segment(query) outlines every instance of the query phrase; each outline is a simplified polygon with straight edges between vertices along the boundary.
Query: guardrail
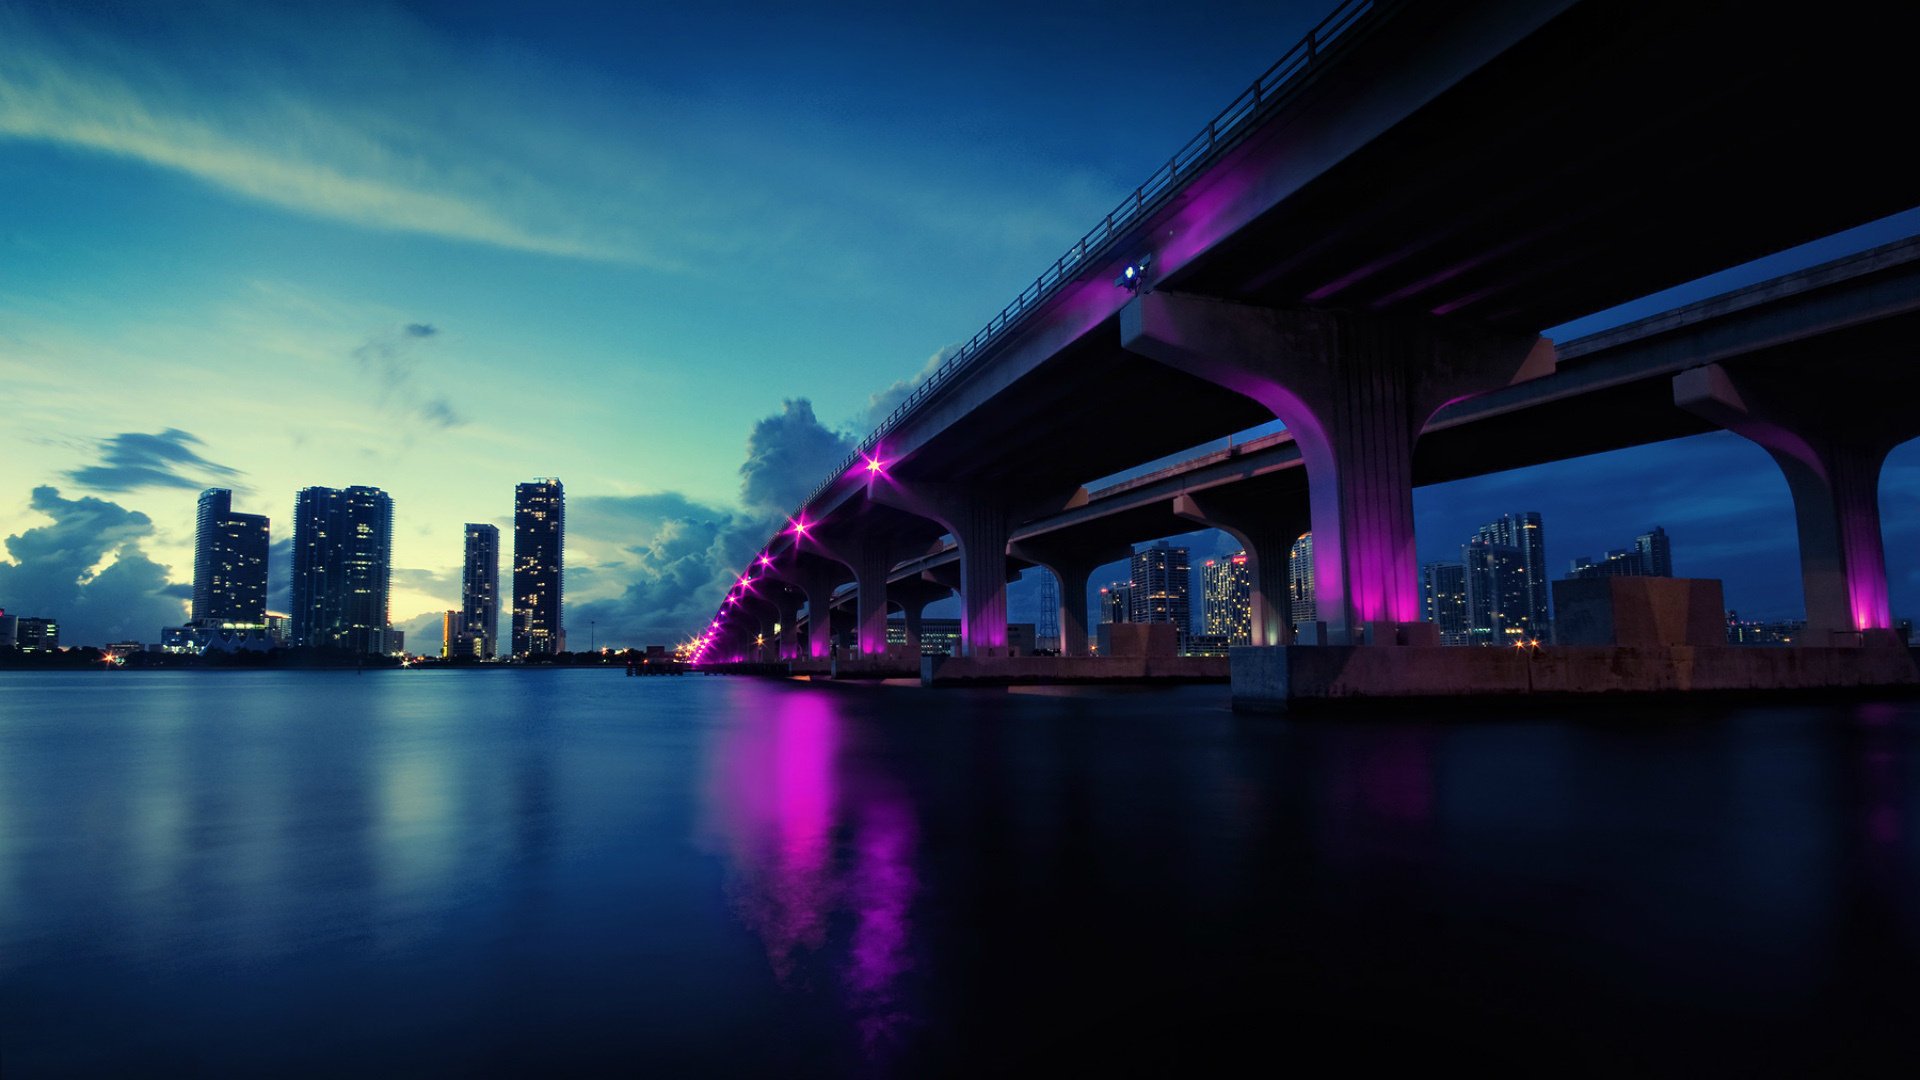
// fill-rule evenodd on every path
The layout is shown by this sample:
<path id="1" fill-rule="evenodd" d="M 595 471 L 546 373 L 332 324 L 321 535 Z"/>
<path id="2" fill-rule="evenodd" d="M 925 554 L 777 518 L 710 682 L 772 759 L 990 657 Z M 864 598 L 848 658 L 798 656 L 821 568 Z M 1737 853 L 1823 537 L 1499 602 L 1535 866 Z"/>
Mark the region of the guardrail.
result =
<path id="1" fill-rule="evenodd" d="M 1109 246 L 1164 203 L 1181 184 L 1237 142 L 1255 125 L 1250 122 L 1275 108 L 1300 79 L 1314 69 L 1324 48 L 1346 34 L 1377 6 L 1377 0 L 1344 0 L 1137 188 L 943 364 L 928 376 L 803 500 L 801 509 L 815 501 L 866 457 L 880 441 L 935 392 L 977 361 L 1020 317 L 1053 296 L 1087 261 L 1106 254 Z"/>

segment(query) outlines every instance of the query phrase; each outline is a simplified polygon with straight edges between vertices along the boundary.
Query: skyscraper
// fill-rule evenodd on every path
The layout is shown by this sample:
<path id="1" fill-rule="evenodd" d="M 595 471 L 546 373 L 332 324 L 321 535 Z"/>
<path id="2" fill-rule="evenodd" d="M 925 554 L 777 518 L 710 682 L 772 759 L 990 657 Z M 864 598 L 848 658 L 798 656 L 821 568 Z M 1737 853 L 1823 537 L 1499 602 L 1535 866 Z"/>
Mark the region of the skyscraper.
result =
<path id="1" fill-rule="evenodd" d="M 1663 577 L 1674 577 L 1669 539 L 1661 526 L 1656 526 L 1647 532 L 1635 538 L 1635 550 L 1639 554 L 1646 576 Z"/>
<path id="2" fill-rule="evenodd" d="M 1462 645 L 1471 643 L 1465 567 L 1462 563 L 1435 562 L 1424 565 L 1421 572 L 1423 620 L 1439 627 L 1442 645 Z"/>
<path id="3" fill-rule="evenodd" d="M 340 489 L 309 487 L 298 492 L 294 516 L 294 569 L 292 581 L 292 644 L 376 655 L 385 653 L 391 568 L 392 507 L 390 496 L 376 488 L 357 486 Z"/>
<path id="4" fill-rule="evenodd" d="M 1494 542 L 1484 535 L 1478 534 L 1462 549 L 1465 603 L 1467 610 L 1467 632 L 1471 643 L 1479 645 L 1511 645 L 1533 640 L 1539 637 L 1530 624 L 1531 591 L 1528 583 L 1524 553 L 1520 548 Z"/>
<path id="5" fill-rule="evenodd" d="M 1317 604 L 1315 596 L 1315 576 L 1313 542 L 1313 535 L 1310 531 L 1298 538 L 1290 549 L 1288 574 L 1289 584 L 1289 617 L 1296 628 L 1317 621 Z"/>
<path id="6" fill-rule="evenodd" d="M 1101 588 L 1099 602 L 1099 623 L 1124 623 L 1129 621 L 1130 587 L 1127 582 L 1114 582 L 1109 585 Z"/>
<path id="7" fill-rule="evenodd" d="M 1190 581 L 1189 550 L 1184 547 L 1172 547 L 1164 540 L 1135 553 L 1131 557 L 1128 621 L 1138 623 L 1172 623 L 1182 638 L 1190 632 Z"/>
<path id="8" fill-rule="evenodd" d="M 198 501 L 191 619 L 198 624 L 230 624 L 265 626 L 270 522 L 265 516 L 232 513 L 230 490 L 214 488 L 203 491 Z"/>
<path id="9" fill-rule="evenodd" d="M 1251 641 L 1251 582 L 1246 553 L 1242 551 L 1229 557 L 1207 560 L 1203 565 L 1203 625 L 1205 634 L 1223 637 L 1231 644 L 1244 645 Z"/>
<path id="10" fill-rule="evenodd" d="M 460 655 L 491 660 L 497 655 L 499 531 L 495 525 L 467 523 L 465 527 L 465 551 L 463 575 L 463 605 L 459 630 L 463 640 Z"/>
<path id="11" fill-rule="evenodd" d="M 544 478 L 516 486 L 513 566 L 512 651 L 515 656 L 552 655 L 566 650 L 562 618 L 563 594 L 564 489 L 558 478 Z"/>
<path id="12" fill-rule="evenodd" d="M 1523 593 L 1517 601 L 1498 601 L 1503 626 L 1515 628 L 1514 635 L 1544 641 L 1550 638 L 1549 607 L 1549 578 L 1544 553 L 1544 534 L 1540 514 L 1536 512 L 1521 512 L 1504 515 L 1477 530 L 1469 542 L 1512 549 L 1518 553 Z M 1474 561 L 1463 557 L 1467 565 L 1469 595 L 1473 595 Z M 1480 622 L 1474 622 L 1475 629 L 1481 628 Z"/>
<path id="13" fill-rule="evenodd" d="M 1614 549 L 1598 562 L 1586 556 L 1575 557 L 1570 567 L 1569 576 L 1576 579 L 1586 579 L 1621 576 L 1673 577 L 1670 544 L 1663 528 L 1657 527 L 1636 537 L 1632 549 Z"/>

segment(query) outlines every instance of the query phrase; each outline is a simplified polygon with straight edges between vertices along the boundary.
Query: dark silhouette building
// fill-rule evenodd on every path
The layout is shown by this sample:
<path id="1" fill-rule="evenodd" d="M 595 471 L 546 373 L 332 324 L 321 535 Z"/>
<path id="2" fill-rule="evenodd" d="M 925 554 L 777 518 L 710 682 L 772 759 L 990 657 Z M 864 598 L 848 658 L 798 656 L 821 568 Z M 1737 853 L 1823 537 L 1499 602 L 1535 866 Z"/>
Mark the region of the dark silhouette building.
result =
<path id="1" fill-rule="evenodd" d="M 1435 562 L 1422 566 L 1422 619 L 1439 627 L 1442 645 L 1463 645 L 1471 643 L 1466 567 L 1463 563 Z"/>
<path id="2" fill-rule="evenodd" d="M 516 486 L 513 560 L 512 651 L 515 656 L 550 655 L 565 651 L 565 635 L 562 620 L 564 560 L 564 489 L 559 479 L 545 478 Z"/>
<path id="3" fill-rule="evenodd" d="M 357 486 L 340 489 L 312 487 L 299 491 L 295 505 L 292 592 L 292 635 L 295 646 L 330 648 L 358 653 L 384 654 L 388 649 L 389 597 L 391 570 L 392 507 L 390 496 L 376 488 Z"/>
<path id="4" fill-rule="evenodd" d="M 465 551 L 463 577 L 463 602 L 457 629 L 460 639 L 447 655 L 469 656 L 479 659 L 493 659 L 497 653 L 499 598 L 498 594 L 499 530 L 495 525 L 468 523 L 465 527 Z"/>
<path id="5" fill-rule="evenodd" d="M 1586 579 L 1621 576 L 1673 577 L 1670 542 L 1662 527 L 1657 527 L 1636 537 L 1632 548 L 1611 550 L 1603 559 L 1597 561 L 1585 556 L 1577 557 L 1570 566 L 1569 577 L 1576 579 Z"/>
<path id="6" fill-rule="evenodd" d="M 203 491 L 198 501 L 191 620 L 199 625 L 230 624 L 265 627 L 269 547 L 269 520 L 266 516 L 234 513 L 231 508 L 232 491 L 218 488 Z"/>

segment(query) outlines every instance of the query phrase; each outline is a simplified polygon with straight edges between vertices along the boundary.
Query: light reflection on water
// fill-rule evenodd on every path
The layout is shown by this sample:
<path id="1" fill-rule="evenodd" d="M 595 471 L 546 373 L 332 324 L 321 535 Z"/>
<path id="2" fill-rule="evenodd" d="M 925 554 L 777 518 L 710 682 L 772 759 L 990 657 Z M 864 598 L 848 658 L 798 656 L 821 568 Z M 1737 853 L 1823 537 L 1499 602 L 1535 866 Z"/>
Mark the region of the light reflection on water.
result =
<path id="1" fill-rule="evenodd" d="M 1304 722 L 1232 716 L 1218 691 L 1009 693 L 805 685 L 705 678 L 630 680 L 595 672 L 0 674 L 0 1040 L 9 1078 L 46 1072 L 285 1071 L 291 1049 L 308 1071 L 846 1074 L 990 1073 L 1043 1067 L 1189 1073 L 1247 1050 L 1300 1063 L 1331 1049 L 1355 1066 L 1418 1064 L 1425 1052 L 1513 1065 L 1575 1055 L 1593 1072 L 1655 1071 L 1683 1059 L 1764 1073 L 1832 1065 L 1870 1072 L 1908 1046 L 1920 988 L 1920 702 L 1503 717 L 1376 716 Z"/>

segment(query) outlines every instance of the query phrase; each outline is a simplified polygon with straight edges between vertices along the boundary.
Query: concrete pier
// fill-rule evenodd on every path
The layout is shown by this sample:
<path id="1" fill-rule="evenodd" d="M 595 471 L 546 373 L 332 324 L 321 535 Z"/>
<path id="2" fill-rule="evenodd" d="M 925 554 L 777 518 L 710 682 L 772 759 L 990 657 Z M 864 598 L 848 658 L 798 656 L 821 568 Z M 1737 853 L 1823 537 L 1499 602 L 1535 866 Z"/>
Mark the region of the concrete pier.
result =
<path id="1" fill-rule="evenodd" d="M 1058 684 L 1228 682 L 1230 661 L 1224 657 L 1138 656 L 1106 657 L 1027 656 L 1023 657 L 927 657 L 922 660 L 920 674 L 922 686 L 1054 685 Z"/>
<path id="2" fill-rule="evenodd" d="M 1236 710 L 1282 712 L 1299 708 L 1388 700 L 1563 700 L 1679 694 L 1757 695 L 1771 693 L 1905 689 L 1920 694 L 1920 671 L 1911 650 L 1889 644 L 1853 647 L 1607 646 L 1550 646 L 1530 649 L 1413 647 L 1373 648 L 1347 646 L 1242 647 L 1231 649 L 1232 699 Z"/>

